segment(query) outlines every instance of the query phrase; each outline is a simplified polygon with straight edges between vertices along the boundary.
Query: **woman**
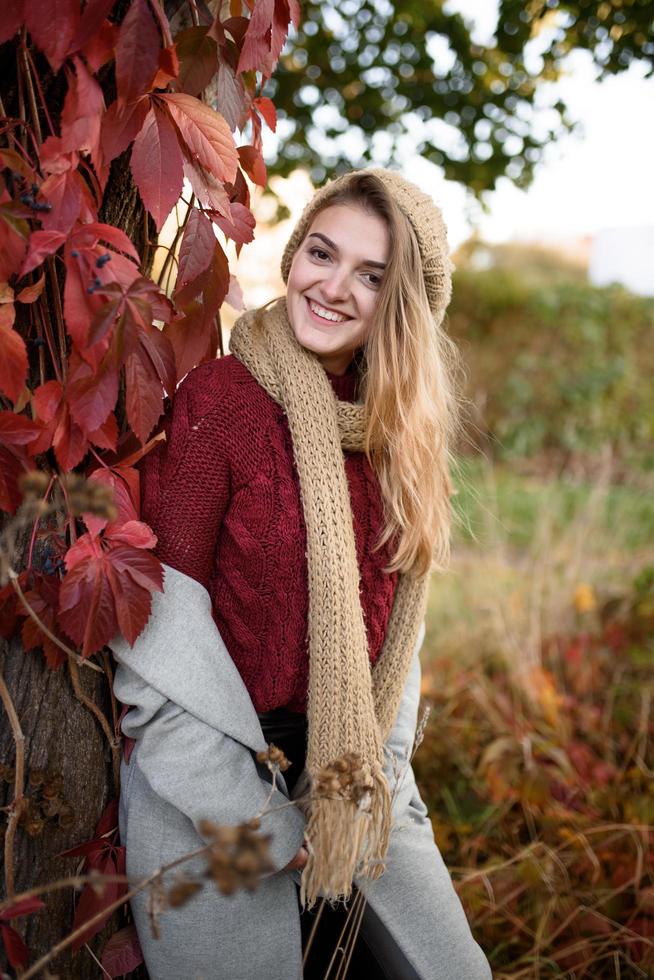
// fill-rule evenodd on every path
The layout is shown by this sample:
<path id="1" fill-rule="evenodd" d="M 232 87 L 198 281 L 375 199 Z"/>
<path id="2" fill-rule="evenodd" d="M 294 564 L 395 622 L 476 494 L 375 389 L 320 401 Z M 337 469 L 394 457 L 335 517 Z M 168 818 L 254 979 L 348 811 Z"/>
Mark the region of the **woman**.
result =
<path id="1" fill-rule="evenodd" d="M 199 847 L 211 832 L 205 822 L 238 825 L 265 807 L 261 830 L 271 835 L 271 864 L 255 889 L 225 897 L 208 884 L 183 906 L 161 914 L 161 939 L 149 936 L 152 899 L 142 895 L 133 902 L 135 920 L 152 980 L 185 977 L 291 980 L 302 976 L 302 946 L 323 898 L 329 902 L 313 942 L 312 971 L 323 977 L 328 963 L 315 963 L 321 935 L 357 894 L 361 936 L 354 954 L 386 978 L 487 980 L 489 965 L 475 942 L 435 842 L 409 763 L 419 696 L 418 655 L 430 568 L 444 567 L 448 553 L 450 505 L 449 454 L 456 419 L 451 377 L 452 347 L 440 325 L 451 291 L 445 228 L 438 208 L 417 188 L 389 170 L 367 170 L 345 175 L 318 191 L 301 218 L 281 258 L 287 297 L 238 319 L 230 341 L 231 355 L 194 369 L 179 388 L 166 427 L 167 443 L 147 457 L 142 471 L 143 516 L 158 536 L 157 552 L 166 567 L 165 595 L 155 597 L 152 619 L 132 650 L 118 638 L 112 645 L 119 663 L 115 686 L 120 701 L 132 705 L 122 729 L 137 745 L 125 768 L 120 817 L 129 874 L 139 878 Z M 285 749 L 293 766 L 273 785 L 262 753 L 271 741 Z M 302 916 L 298 915 L 296 883 L 300 885 Z M 201 873 L 206 863 L 197 858 L 191 868 Z"/>

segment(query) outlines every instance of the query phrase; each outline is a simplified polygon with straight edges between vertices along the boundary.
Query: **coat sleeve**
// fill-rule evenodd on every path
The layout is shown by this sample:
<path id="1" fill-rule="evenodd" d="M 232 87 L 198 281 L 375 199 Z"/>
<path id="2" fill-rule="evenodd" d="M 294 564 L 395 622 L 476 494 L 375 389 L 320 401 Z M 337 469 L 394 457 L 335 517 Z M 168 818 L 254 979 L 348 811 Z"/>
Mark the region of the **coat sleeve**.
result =
<path id="1" fill-rule="evenodd" d="M 198 825 L 203 818 L 219 824 L 237 824 L 253 817 L 265 808 L 261 823 L 261 832 L 273 835 L 270 844 L 271 859 L 277 870 L 281 870 L 294 856 L 302 843 L 305 820 L 299 809 L 277 788 L 271 793 L 270 772 L 258 763 L 253 754 L 246 746 L 212 727 L 161 694 L 125 665 L 121 663 L 116 672 L 113 689 L 120 700 L 133 706 L 122 722 L 123 733 L 136 741 L 129 765 L 137 765 L 157 795 L 186 815 L 193 823 L 200 837 Z"/>
<path id="2" fill-rule="evenodd" d="M 393 812 L 397 817 L 403 812 L 414 791 L 415 781 L 411 764 L 411 757 L 417 725 L 420 696 L 421 672 L 419 654 L 425 635 L 425 626 L 424 621 L 420 629 L 395 723 L 384 745 L 385 771 L 393 797 Z"/>

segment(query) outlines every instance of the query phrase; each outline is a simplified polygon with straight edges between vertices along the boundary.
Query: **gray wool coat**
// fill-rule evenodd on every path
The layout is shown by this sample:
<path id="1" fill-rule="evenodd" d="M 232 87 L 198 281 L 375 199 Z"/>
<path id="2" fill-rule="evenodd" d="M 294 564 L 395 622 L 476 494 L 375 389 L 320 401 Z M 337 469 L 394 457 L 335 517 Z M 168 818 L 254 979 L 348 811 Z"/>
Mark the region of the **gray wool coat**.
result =
<path id="1" fill-rule="evenodd" d="M 126 846 L 128 875 L 135 881 L 203 844 L 198 824 L 204 817 L 221 824 L 238 824 L 261 811 L 271 791 L 271 775 L 254 757 L 266 744 L 253 703 L 214 623 L 209 594 L 197 581 L 165 565 L 165 593 L 154 595 L 151 620 L 132 648 L 118 635 L 110 645 L 118 664 L 113 685 L 118 700 L 133 706 L 122 721 L 123 734 L 137 740 L 128 765 L 123 761 L 119 820 L 122 841 Z M 276 870 L 263 878 L 255 891 L 222 896 L 210 880 L 186 905 L 160 914 L 160 938 L 153 938 L 147 892 L 132 900 L 132 910 L 151 980 L 300 980 L 302 954 L 296 883 L 300 872 L 283 870 L 302 844 L 305 819 L 299 808 L 290 802 L 283 777 L 278 777 L 278 786 L 262 820 L 262 831 L 271 834 L 271 855 Z M 425 635 L 422 628 L 395 726 L 385 745 L 386 771 L 394 795 L 394 822 L 386 870 L 378 880 L 356 879 L 356 884 L 422 980 L 487 980 L 492 976 L 485 956 L 473 938 L 462 907 L 436 845 L 427 812 L 418 792 L 410 762 L 418 709 L 420 682 L 418 651 Z M 207 863 L 198 857 L 183 867 L 201 874 Z"/>

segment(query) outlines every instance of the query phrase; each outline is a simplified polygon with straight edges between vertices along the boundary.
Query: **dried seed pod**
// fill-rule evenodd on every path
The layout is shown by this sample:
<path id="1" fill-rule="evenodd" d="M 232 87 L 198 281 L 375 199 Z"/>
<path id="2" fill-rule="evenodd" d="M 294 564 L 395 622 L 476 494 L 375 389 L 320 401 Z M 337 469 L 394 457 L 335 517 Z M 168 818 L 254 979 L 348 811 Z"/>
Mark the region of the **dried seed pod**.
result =
<path id="1" fill-rule="evenodd" d="M 23 496 L 26 501 L 35 500 L 43 497 L 48 487 L 50 480 L 50 476 L 45 472 L 38 470 L 30 470 L 22 475 L 19 481 L 19 488 Z"/>
<path id="2" fill-rule="evenodd" d="M 39 769 L 35 768 L 30 771 L 29 776 L 29 785 L 34 788 L 42 786 L 46 778 L 46 769 Z"/>
<path id="3" fill-rule="evenodd" d="M 15 769 L 12 767 L 2 763 L 0 763 L 0 780 L 9 783 L 13 783 L 15 778 Z"/>
<path id="4" fill-rule="evenodd" d="M 271 742 L 267 746 L 266 750 L 259 751 L 256 755 L 257 761 L 268 766 L 271 772 L 279 771 L 284 772 L 292 765 L 282 750 Z"/>
<path id="5" fill-rule="evenodd" d="M 212 843 L 208 855 L 206 876 L 212 879 L 222 894 L 228 895 L 239 889 L 254 890 L 259 882 L 261 875 L 274 870 L 274 866 L 270 860 L 269 845 L 271 837 L 260 833 L 260 821 L 256 818 L 243 824 L 233 827 L 217 825 L 209 821 L 203 821 L 200 826 L 201 833 L 210 838 Z"/>
<path id="6" fill-rule="evenodd" d="M 63 806 L 64 806 L 63 801 L 58 797 L 56 796 L 49 799 L 47 798 L 42 801 L 41 806 L 41 811 L 46 818 L 53 817 L 60 813 Z"/>
<path id="7" fill-rule="evenodd" d="M 35 815 L 31 815 L 24 823 L 24 831 L 31 837 L 35 837 L 41 834 L 45 823 L 43 819 Z"/>
<path id="8" fill-rule="evenodd" d="M 168 889 L 167 896 L 167 901 L 169 906 L 173 908 L 179 907 L 183 905 L 199 891 L 204 887 L 200 881 L 186 877 L 181 877 Z"/>
<path id="9" fill-rule="evenodd" d="M 63 829 L 69 829 L 74 823 L 74 809 L 68 805 L 63 805 L 60 810 L 58 817 L 58 825 Z"/>

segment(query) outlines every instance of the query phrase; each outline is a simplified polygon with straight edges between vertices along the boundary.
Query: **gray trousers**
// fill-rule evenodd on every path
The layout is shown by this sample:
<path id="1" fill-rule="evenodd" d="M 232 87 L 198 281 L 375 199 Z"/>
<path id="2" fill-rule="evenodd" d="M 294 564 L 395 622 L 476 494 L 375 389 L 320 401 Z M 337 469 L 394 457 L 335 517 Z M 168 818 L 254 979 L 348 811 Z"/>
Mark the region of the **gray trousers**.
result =
<path id="1" fill-rule="evenodd" d="M 185 905 L 159 914 L 160 939 L 153 938 L 147 896 L 143 893 L 132 900 L 132 910 L 151 980 L 299 980 L 302 976 L 302 947 L 296 885 L 298 873 L 280 871 L 262 879 L 255 892 L 240 892 L 228 897 L 221 896 L 211 881 Z M 416 790 L 393 830 L 385 874 L 375 881 L 357 878 L 356 885 L 367 899 L 369 911 L 363 915 L 362 934 L 381 946 L 380 937 L 388 945 L 390 970 L 394 961 L 405 963 L 405 976 L 389 972 L 389 980 L 402 980 L 413 975 L 420 980 L 490 980 L 492 975 L 487 959 L 471 933 L 467 919 L 435 841 L 425 805 Z M 132 878 L 140 878 L 189 851 L 188 843 L 194 833 L 193 823 L 179 810 L 163 801 L 152 789 L 134 762 L 122 776 L 130 781 L 129 808 L 121 802 L 120 819 L 122 840 L 128 840 L 127 871 Z M 206 864 L 197 858 L 184 868 L 201 873 Z"/>

